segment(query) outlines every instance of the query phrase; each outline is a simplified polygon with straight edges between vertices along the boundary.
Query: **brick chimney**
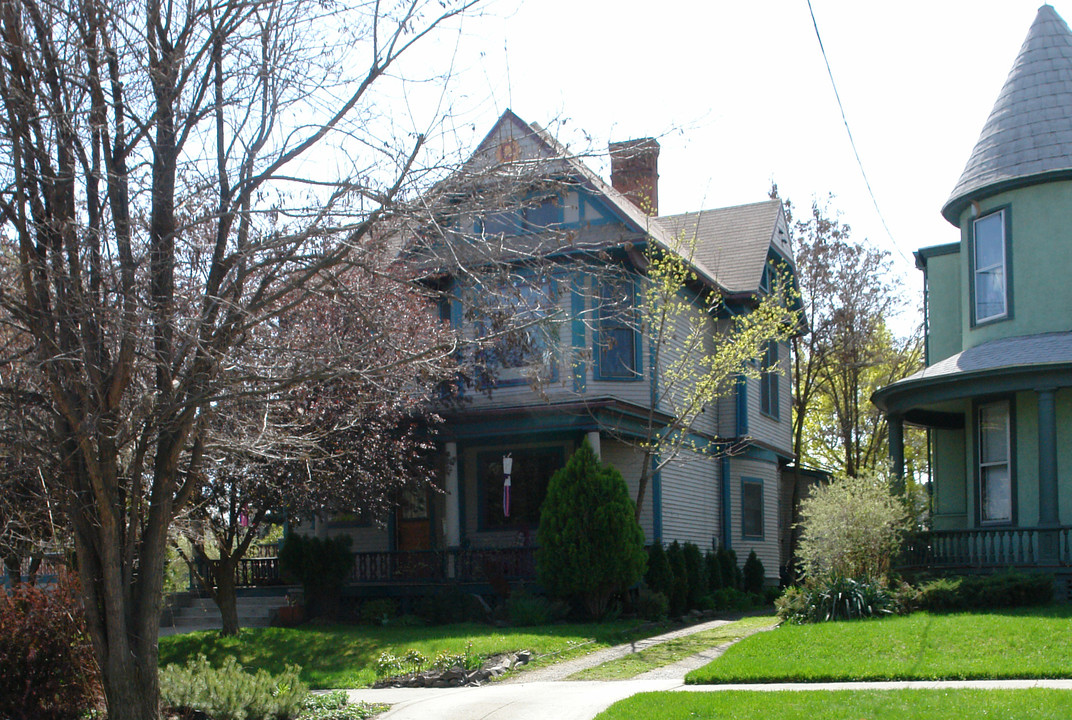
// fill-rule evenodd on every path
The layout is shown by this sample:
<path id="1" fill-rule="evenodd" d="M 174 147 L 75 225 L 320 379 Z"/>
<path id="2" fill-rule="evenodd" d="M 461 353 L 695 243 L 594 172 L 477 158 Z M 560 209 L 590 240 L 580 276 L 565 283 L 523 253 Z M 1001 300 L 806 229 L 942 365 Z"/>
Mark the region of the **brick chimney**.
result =
<path id="1" fill-rule="evenodd" d="M 609 143 L 609 151 L 611 159 L 611 183 L 614 188 L 625 196 L 643 211 L 652 216 L 658 215 L 658 157 L 660 150 L 659 143 L 653 138 L 643 138 Z"/>

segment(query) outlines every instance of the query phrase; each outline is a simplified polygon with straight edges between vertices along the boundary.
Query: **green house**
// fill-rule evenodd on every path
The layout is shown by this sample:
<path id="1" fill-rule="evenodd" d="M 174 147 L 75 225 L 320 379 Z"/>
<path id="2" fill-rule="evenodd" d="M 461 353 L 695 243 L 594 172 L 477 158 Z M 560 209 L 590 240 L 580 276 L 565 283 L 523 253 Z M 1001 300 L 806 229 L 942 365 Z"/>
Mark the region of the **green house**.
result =
<path id="1" fill-rule="evenodd" d="M 895 472 L 903 471 L 903 423 L 928 428 L 933 487 L 933 532 L 915 548 L 915 562 L 921 565 L 972 568 L 1023 566 L 1059 569 L 1072 562 L 1072 276 L 1072 239 L 1065 214 L 1072 213 L 1072 32 L 1051 6 L 1041 7 L 963 172 L 941 212 L 960 232 L 960 242 L 920 249 L 914 256 L 925 277 L 926 369 L 878 391 L 872 398 L 889 419 L 892 458 Z"/>

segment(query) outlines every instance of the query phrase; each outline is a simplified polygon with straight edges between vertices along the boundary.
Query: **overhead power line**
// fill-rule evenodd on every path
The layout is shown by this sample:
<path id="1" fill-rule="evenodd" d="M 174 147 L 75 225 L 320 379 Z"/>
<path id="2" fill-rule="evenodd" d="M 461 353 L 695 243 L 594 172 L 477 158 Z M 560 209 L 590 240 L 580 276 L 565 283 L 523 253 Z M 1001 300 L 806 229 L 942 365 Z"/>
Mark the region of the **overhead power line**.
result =
<path id="1" fill-rule="evenodd" d="M 869 180 L 855 143 L 845 111 L 822 40 L 812 5 L 811 0 L 807 0 L 807 2 L 815 33 L 842 118 L 852 150 L 869 194 L 871 198 L 880 221 L 897 253 L 908 263 L 907 258 L 896 242 L 882 212 Z"/>

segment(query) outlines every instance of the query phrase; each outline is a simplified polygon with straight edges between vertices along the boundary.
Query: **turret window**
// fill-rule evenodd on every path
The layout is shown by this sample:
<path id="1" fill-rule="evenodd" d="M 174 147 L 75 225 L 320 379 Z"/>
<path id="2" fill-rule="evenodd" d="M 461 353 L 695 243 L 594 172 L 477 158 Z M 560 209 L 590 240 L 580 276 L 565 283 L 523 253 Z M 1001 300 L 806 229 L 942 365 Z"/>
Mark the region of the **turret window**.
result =
<path id="1" fill-rule="evenodd" d="M 973 224 L 973 287 L 974 293 L 973 304 L 974 320 L 976 324 L 1006 317 L 1008 313 L 1006 234 L 1005 211 L 1003 210 L 975 220 Z"/>

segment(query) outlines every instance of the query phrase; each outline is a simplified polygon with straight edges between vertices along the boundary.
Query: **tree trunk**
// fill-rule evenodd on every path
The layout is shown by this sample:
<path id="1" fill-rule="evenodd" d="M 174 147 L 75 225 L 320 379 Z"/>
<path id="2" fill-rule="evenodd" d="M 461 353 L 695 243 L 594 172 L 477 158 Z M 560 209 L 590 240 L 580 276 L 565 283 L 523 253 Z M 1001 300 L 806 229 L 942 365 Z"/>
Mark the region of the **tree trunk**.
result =
<path id="1" fill-rule="evenodd" d="M 108 720 L 155 720 L 160 717 L 156 643 L 155 636 L 150 643 L 138 643 L 142 645 L 151 644 L 153 649 L 149 652 L 147 647 L 142 647 L 142 652 L 118 658 L 114 652 L 102 667 L 102 680 L 108 708 Z"/>
<path id="2" fill-rule="evenodd" d="M 235 578 L 235 568 L 233 559 L 221 559 L 214 567 L 213 574 L 216 585 L 214 597 L 221 614 L 222 622 L 220 634 L 224 636 L 236 636 L 240 628 L 237 609 L 237 598 Z"/>
<path id="3" fill-rule="evenodd" d="M 21 557 L 14 553 L 4 554 L 4 563 L 8 576 L 11 588 L 17 587 L 21 582 Z"/>

